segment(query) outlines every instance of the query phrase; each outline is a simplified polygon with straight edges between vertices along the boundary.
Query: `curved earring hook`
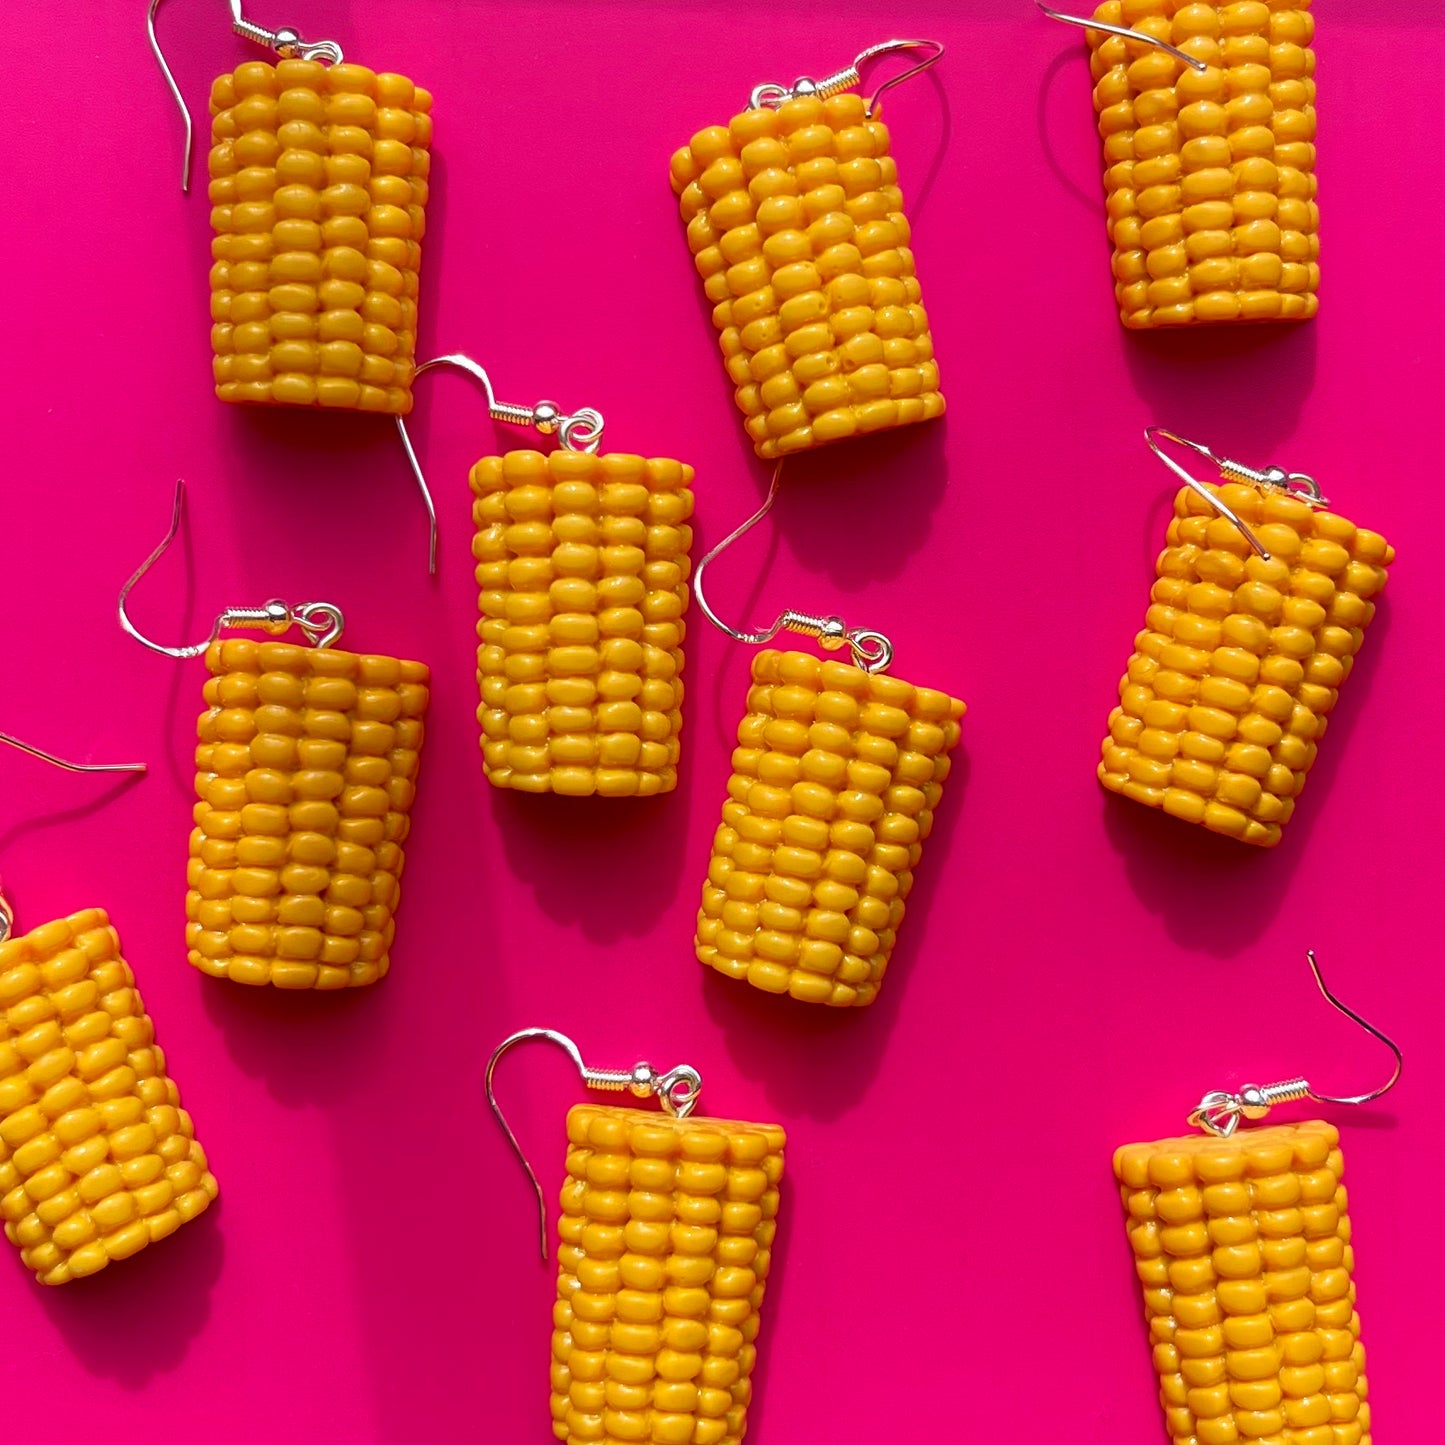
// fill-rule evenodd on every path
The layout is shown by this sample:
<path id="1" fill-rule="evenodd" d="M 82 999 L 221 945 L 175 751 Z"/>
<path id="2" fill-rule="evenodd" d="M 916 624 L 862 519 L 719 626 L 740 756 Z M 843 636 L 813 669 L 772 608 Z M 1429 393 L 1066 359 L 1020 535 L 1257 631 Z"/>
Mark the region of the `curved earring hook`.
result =
<path id="1" fill-rule="evenodd" d="M 1148 44 L 1168 54 L 1190 66 L 1197 72 L 1202 73 L 1208 69 L 1207 61 L 1191 56 L 1180 49 L 1147 33 L 1116 25 L 1101 22 L 1093 19 L 1069 15 L 1055 10 L 1041 0 L 1034 0 L 1037 6 L 1048 18 L 1087 30 L 1095 30 L 1125 39 Z"/>
<path id="2" fill-rule="evenodd" d="M 700 1074 L 688 1065 L 679 1065 L 660 1077 L 649 1063 L 639 1062 L 629 1071 L 593 1070 L 586 1065 L 577 1046 L 568 1036 L 547 1028 L 533 1027 L 514 1033 L 496 1048 L 487 1065 L 484 1082 L 487 1101 L 535 1193 L 539 1212 L 541 1258 L 548 1259 L 546 1207 L 544 1193 L 532 1167 L 497 1102 L 494 1090 L 494 1075 L 500 1059 L 518 1043 L 539 1038 L 556 1045 L 567 1052 L 585 1085 L 601 1091 L 616 1092 L 629 1091 L 639 1098 L 658 1096 L 665 1112 L 679 1119 L 686 1118 L 695 1108 L 702 1085 Z"/>
<path id="3" fill-rule="evenodd" d="M 771 641 L 779 631 L 787 630 L 818 639 L 825 650 L 836 651 L 847 645 L 855 665 L 870 673 L 883 673 L 891 664 L 893 653 L 891 641 L 881 633 L 864 629 L 850 629 L 839 615 L 825 617 L 789 609 L 783 611 L 769 627 L 756 631 L 739 630 L 723 621 L 708 602 L 704 587 L 704 577 L 707 566 L 760 522 L 771 510 L 777 497 L 784 463 L 780 460 L 775 466 L 769 490 L 762 504 L 754 513 L 711 549 L 695 566 L 692 581 L 692 593 L 705 617 L 716 628 L 735 641 L 758 646 Z"/>
<path id="4" fill-rule="evenodd" d="M 887 90 L 902 83 L 937 63 L 946 51 L 943 43 L 935 40 L 894 38 L 863 49 L 850 65 L 821 78 L 801 77 L 790 87 L 770 82 L 760 83 L 750 94 L 750 106 L 777 108 L 790 99 L 811 95 L 823 100 L 861 85 L 861 68 L 869 61 L 883 55 L 907 50 L 930 49 L 932 54 L 878 86 L 866 103 L 865 114 L 871 118 L 879 97 Z"/>
<path id="5" fill-rule="evenodd" d="M 76 773 L 125 773 L 144 774 L 147 770 L 146 763 L 79 763 L 61 758 L 22 740 L 4 731 L 0 731 L 0 741 L 32 757 L 63 770 Z"/>
<path id="6" fill-rule="evenodd" d="M 1363 1105 L 1380 1098 L 1396 1085 L 1403 1071 L 1403 1053 L 1395 1041 L 1337 997 L 1326 984 L 1315 954 L 1311 949 L 1307 957 L 1314 980 L 1321 994 L 1332 1007 L 1386 1046 L 1394 1056 L 1395 1066 L 1387 1081 L 1373 1090 L 1350 1096 L 1327 1095 L 1316 1091 L 1305 1078 L 1299 1077 L 1268 1086 L 1246 1085 L 1237 1092 L 1216 1091 L 1206 1094 L 1189 1118 L 1191 1124 L 1219 1137 L 1231 1137 L 1242 1120 L 1260 1120 L 1276 1105 L 1308 1099 L 1320 1103 L 1345 1106 Z"/>
<path id="7" fill-rule="evenodd" d="M 604 427 L 604 418 L 594 408 L 584 408 L 574 413 L 564 415 L 555 402 L 544 400 L 529 408 L 498 401 L 487 370 L 470 357 L 461 353 L 451 353 L 429 359 L 415 367 L 414 379 L 433 369 L 449 366 L 461 371 L 479 385 L 486 398 L 489 415 L 493 420 L 536 429 L 544 435 L 557 434 L 561 444 L 567 450 L 595 453 L 600 443 Z M 435 503 L 411 440 L 404 416 L 396 415 L 395 421 L 399 437 L 414 477 L 418 485 L 429 519 L 429 574 L 435 574 L 438 530 Z"/>
<path id="8" fill-rule="evenodd" d="M 246 628 L 280 635 L 293 626 L 299 627 L 312 646 L 324 648 L 336 643 L 344 628 L 344 616 L 339 608 L 328 602 L 305 603 L 292 606 L 279 599 L 273 599 L 260 608 L 227 607 L 217 618 L 207 638 L 197 644 L 172 646 L 157 643 L 139 631 L 128 617 L 127 604 L 132 590 L 162 556 L 177 536 L 184 513 L 185 482 L 178 478 L 169 528 L 161 541 L 120 590 L 117 609 L 120 626 L 127 635 L 151 651 L 171 658 L 186 659 L 202 655 L 226 627 Z"/>

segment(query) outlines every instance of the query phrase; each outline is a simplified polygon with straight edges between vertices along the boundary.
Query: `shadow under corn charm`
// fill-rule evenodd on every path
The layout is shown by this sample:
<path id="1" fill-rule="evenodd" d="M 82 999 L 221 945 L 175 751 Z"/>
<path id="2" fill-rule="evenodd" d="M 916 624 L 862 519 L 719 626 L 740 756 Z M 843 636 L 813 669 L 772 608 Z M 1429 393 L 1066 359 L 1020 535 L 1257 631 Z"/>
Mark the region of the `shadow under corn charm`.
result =
<path id="1" fill-rule="evenodd" d="M 1097 775 L 1106 789 L 1259 847 L 1275 846 L 1292 814 L 1343 684 L 1353 666 L 1395 553 L 1385 539 L 1331 512 L 1311 479 L 1274 468 L 1261 472 L 1218 457 L 1208 449 L 1151 427 L 1150 446 L 1186 484 L 1178 494 L 1145 621 L 1120 687 Z M 1198 482 L 1159 449 L 1155 437 L 1188 447 L 1220 467 L 1220 485 Z"/>
<path id="2" fill-rule="evenodd" d="M 863 52 L 850 68 L 822 80 L 756 87 L 747 109 L 724 126 L 705 128 L 672 157 L 671 175 L 694 260 L 709 301 L 736 401 L 757 454 L 767 459 L 941 415 L 944 405 L 887 129 L 875 115 L 879 93 L 938 60 L 943 46 L 931 41 L 889 41 Z M 930 57 L 881 86 L 869 100 L 846 89 L 859 83 L 858 67 L 877 54 L 914 47 L 932 49 Z"/>
<path id="3" fill-rule="evenodd" d="M 746 1432 L 764 1293 L 772 1264 L 786 1136 L 777 1125 L 702 1118 L 693 1113 L 702 1082 L 686 1065 L 660 1075 L 645 1063 L 625 1072 L 588 1070 L 571 1040 L 550 1030 L 527 1029 L 502 1042 L 486 1070 L 488 1100 L 543 1205 L 535 1174 L 495 1103 L 491 1080 L 499 1058 L 519 1041 L 540 1037 L 565 1048 L 591 1087 L 660 1098 L 664 1112 L 591 1104 L 575 1105 L 567 1114 L 566 1176 L 560 1195 L 557 1301 L 553 1311 L 551 1409 L 553 1434 L 568 1445 L 599 1441 L 647 1441 L 662 1445 L 738 1445 Z M 542 1206 L 542 1254 L 546 1258 L 546 1219 Z"/>

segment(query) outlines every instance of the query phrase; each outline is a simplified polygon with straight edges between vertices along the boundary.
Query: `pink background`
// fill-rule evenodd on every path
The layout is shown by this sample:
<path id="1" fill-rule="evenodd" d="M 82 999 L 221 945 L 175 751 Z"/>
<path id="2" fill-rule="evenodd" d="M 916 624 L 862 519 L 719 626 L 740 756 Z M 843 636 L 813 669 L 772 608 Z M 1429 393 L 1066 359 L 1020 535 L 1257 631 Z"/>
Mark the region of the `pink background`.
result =
<path id="1" fill-rule="evenodd" d="M 525 439 L 491 423 L 462 379 L 423 383 L 415 430 L 443 512 L 440 577 L 425 576 L 423 515 L 387 421 L 226 408 L 211 398 L 206 310 L 207 203 L 178 193 L 180 124 L 145 48 L 141 6 L 45 3 L 7 14 L 4 160 L 12 242 L 6 312 L 2 727 L 73 757 L 149 761 L 144 781 L 68 777 L 0 749 L 0 869 L 26 927 L 94 903 L 110 909 L 223 1190 L 216 1210 L 139 1259 L 55 1292 L 0 1260 L 2 1433 L 28 1445 L 107 1435 L 151 1443 L 545 1441 L 551 1269 L 536 1259 L 531 1196 L 482 1102 L 484 1060 L 504 1034 L 535 1023 L 570 1031 L 598 1064 L 698 1065 L 713 1113 L 780 1120 L 791 1133 L 779 1267 L 769 1288 L 753 1428 L 758 1442 L 1153 1441 L 1163 1435 L 1109 1160 L 1116 1144 L 1176 1132 L 1204 1089 L 1308 1071 L 1325 1090 L 1368 1088 L 1388 1060 L 1314 996 L 1302 952 L 1313 945 L 1342 995 L 1397 1034 L 1409 1061 L 1399 1092 L 1373 1110 L 1341 1111 L 1359 1250 L 1358 1284 L 1380 1440 L 1433 1438 L 1445 1318 L 1420 1302 L 1444 1186 L 1440 949 L 1442 512 L 1436 415 L 1445 332 L 1433 257 L 1439 242 L 1445 17 L 1426 0 L 1320 0 L 1324 308 L 1313 326 L 1150 337 L 1123 334 L 1113 313 L 1083 41 L 1016 0 L 791 3 L 256 0 L 257 18 L 341 39 L 352 59 L 410 74 L 436 93 L 436 183 L 425 252 L 423 352 L 465 348 L 491 368 L 502 397 L 600 407 L 609 445 L 695 463 L 699 539 L 710 544 L 755 505 L 767 476 L 743 442 L 665 176 L 672 149 L 740 108 L 754 82 L 821 73 L 897 30 L 944 39 L 946 60 L 887 101 L 950 413 L 944 422 L 827 451 L 793 467 L 773 525 L 717 570 L 716 602 L 735 618 L 800 604 L 892 632 L 899 675 L 965 697 L 964 739 L 881 1001 L 861 1014 L 796 1007 L 700 970 L 690 932 L 746 684 L 748 653 L 692 619 L 684 772 L 673 797 L 595 804 L 490 791 L 477 760 L 467 465 Z M 280 996 L 207 981 L 184 963 L 181 907 L 201 666 L 147 655 L 116 629 L 116 590 L 163 531 L 174 477 L 191 481 L 192 533 L 141 591 L 135 615 L 154 635 L 194 639 L 226 603 L 327 597 L 347 611 L 346 646 L 428 660 L 436 687 L 390 978 L 353 996 Z M 1342 512 L 1396 541 L 1401 557 L 1294 824 L 1274 853 L 1251 851 L 1105 795 L 1092 778 L 1107 711 L 1143 610 L 1172 486 L 1139 439 L 1156 420 L 1248 460 L 1315 472 Z M 509 1059 L 500 1088 L 555 1197 L 565 1105 L 582 1096 L 562 1055 L 531 1049 Z M 227 32 L 221 3 L 161 12 L 181 84 L 198 107 L 211 77 L 252 52 Z"/>

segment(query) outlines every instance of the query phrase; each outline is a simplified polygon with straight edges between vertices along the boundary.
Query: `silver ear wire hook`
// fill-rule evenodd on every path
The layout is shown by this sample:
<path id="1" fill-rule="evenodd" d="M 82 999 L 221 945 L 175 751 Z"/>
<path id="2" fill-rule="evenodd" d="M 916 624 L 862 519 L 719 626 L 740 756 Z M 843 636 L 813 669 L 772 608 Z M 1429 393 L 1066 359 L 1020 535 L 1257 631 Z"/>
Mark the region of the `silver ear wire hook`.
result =
<path id="1" fill-rule="evenodd" d="M 1395 1067 L 1389 1079 L 1375 1090 L 1351 1096 L 1335 1096 L 1319 1093 L 1302 1077 L 1266 1086 L 1246 1085 L 1237 1092 L 1215 1091 L 1207 1093 L 1189 1117 L 1190 1124 L 1218 1137 L 1230 1137 L 1243 1119 L 1256 1120 L 1264 1118 L 1273 1106 L 1307 1099 L 1320 1103 L 1345 1106 L 1363 1105 L 1381 1097 L 1395 1086 L 1403 1071 L 1403 1057 L 1399 1046 L 1388 1036 L 1339 999 L 1325 983 L 1315 953 L 1310 950 L 1307 957 L 1314 979 L 1322 995 L 1335 1009 L 1388 1047 L 1395 1059 Z"/>
<path id="2" fill-rule="evenodd" d="M 886 54 L 927 48 L 933 52 L 906 70 L 882 83 L 869 98 L 866 105 L 866 114 L 871 118 L 879 97 L 887 90 L 909 79 L 937 63 L 946 50 L 942 42 L 925 39 L 891 39 L 866 48 L 846 67 L 822 78 L 799 77 L 790 88 L 774 83 L 761 83 L 750 94 L 750 107 L 777 108 L 790 99 L 811 95 L 823 100 L 861 85 L 861 68 L 871 60 Z"/>
<path id="3" fill-rule="evenodd" d="M 528 1028 L 511 1035 L 498 1046 L 489 1060 L 485 1075 L 485 1090 L 488 1104 L 536 1194 L 539 1212 L 541 1256 L 545 1260 L 548 1256 L 546 1209 L 543 1190 L 526 1156 L 496 1101 L 493 1080 L 499 1060 L 518 1043 L 541 1038 L 562 1048 L 572 1060 L 582 1080 L 588 1087 L 605 1092 L 630 1092 L 638 1098 L 658 1097 L 665 1112 L 679 1120 L 688 1117 L 696 1105 L 702 1085 L 700 1074 L 690 1066 L 680 1065 L 660 1076 L 649 1063 L 639 1062 L 629 1071 L 591 1069 L 586 1065 L 576 1044 L 567 1036 L 547 1028 Z"/>
<path id="4" fill-rule="evenodd" d="M 224 610 L 217 618 L 207 638 L 195 645 L 172 646 L 156 643 L 138 630 L 127 615 L 127 603 L 132 590 L 166 551 L 178 533 L 184 512 L 185 482 L 178 479 L 169 529 L 161 541 L 121 589 L 117 608 L 120 626 L 125 633 L 151 651 L 173 658 L 183 659 L 202 655 L 226 627 L 257 630 L 280 636 L 294 625 L 305 635 L 310 645 L 320 648 L 329 647 L 339 639 L 344 627 L 344 616 L 339 608 L 328 602 L 310 602 L 294 606 L 275 598 L 260 607 L 234 607 Z"/>
<path id="5" fill-rule="evenodd" d="M 1150 426 L 1145 429 L 1145 439 L 1152 452 L 1178 477 L 1238 529 L 1256 553 L 1265 561 L 1271 560 L 1271 555 L 1251 528 L 1209 486 L 1197 479 L 1159 447 L 1158 440 L 1163 439 L 1192 451 L 1207 460 L 1218 469 L 1225 480 L 1255 486 L 1265 491 L 1281 492 L 1296 497 L 1312 507 L 1324 507 L 1329 504 L 1314 479 L 1304 473 L 1289 473 L 1276 466 L 1258 469 L 1218 455 L 1207 446 L 1184 438 L 1160 426 Z"/>
<path id="6" fill-rule="evenodd" d="M 893 653 L 892 641 L 879 632 L 863 629 L 849 629 L 841 616 L 826 617 L 787 609 L 766 629 L 751 632 L 735 629 L 720 618 L 708 602 L 704 588 L 704 575 L 708 565 L 749 531 L 769 513 L 776 499 L 784 464 L 780 460 L 775 467 L 767 496 L 757 511 L 712 548 L 697 564 L 692 581 L 692 592 L 700 609 L 711 624 L 733 640 L 749 644 L 763 644 L 772 640 L 780 630 L 788 630 L 818 639 L 826 651 L 837 651 L 847 644 L 855 665 L 870 673 L 884 673 L 891 664 Z"/>
<path id="7" fill-rule="evenodd" d="M 1058 11 L 1039 0 L 1035 0 L 1035 4 L 1048 18 L 1084 29 L 1098 31 L 1132 41 L 1137 41 L 1151 46 L 1171 55 L 1201 73 L 1208 69 L 1208 64 L 1204 60 L 1191 56 L 1178 48 L 1147 33 L 1082 17 L 1073 16 Z"/>
<path id="8" fill-rule="evenodd" d="M 415 378 L 434 368 L 450 366 L 462 371 L 478 383 L 486 396 L 489 414 L 494 420 L 524 427 L 534 427 L 544 435 L 557 434 L 563 449 L 594 454 L 600 444 L 605 423 L 601 414 L 593 408 L 584 408 L 572 413 L 563 413 L 555 402 L 542 400 L 530 408 L 497 401 L 488 373 L 480 364 L 464 354 L 452 353 L 431 358 L 416 367 Z M 399 437 L 422 496 L 429 517 L 429 573 L 436 573 L 437 519 L 434 501 L 409 436 L 405 418 L 399 415 L 395 419 Z"/>
<path id="9" fill-rule="evenodd" d="M 282 58 L 298 58 L 340 64 L 344 58 L 340 46 L 334 41 L 305 42 L 292 27 L 281 27 L 273 31 L 252 22 L 242 14 L 242 0 L 229 0 L 232 29 L 239 36 L 274 52 Z M 189 193 L 193 146 L 193 125 L 187 105 L 160 46 L 156 30 L 156 14 L 163 0 L 150 0 L 147 15 L 147 34 L 152 51 L 183 118 L 185 133 L 183 157 L 182 191 Z"/>

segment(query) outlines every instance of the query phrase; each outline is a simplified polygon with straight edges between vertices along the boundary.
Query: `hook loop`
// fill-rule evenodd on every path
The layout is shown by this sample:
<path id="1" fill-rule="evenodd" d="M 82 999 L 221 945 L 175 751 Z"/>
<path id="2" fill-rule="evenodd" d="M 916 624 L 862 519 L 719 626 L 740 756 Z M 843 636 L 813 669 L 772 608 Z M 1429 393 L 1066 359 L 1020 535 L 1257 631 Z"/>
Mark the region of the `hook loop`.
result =
<path id="1" fill-rule="evenodd" d="M 784 464 L 780 460 L 775 467 L 767 496 L 758 510 L 709 551 L 696 565 L 692 580 L 692 592 L 701 611 L 713 626 L 735 641 L 756 645 L 770 642 L 779 631 L 787 630 L 818 639 L 825 651 L 836 651 L 847 645 L 854 665 L 869 673 L 886 673 L 893 659 L 893 645 L 883 633 L 859 628 L 850 629 L 841 617 L 812 614 L 790 609 L 783 610 L 769 627 L 756 631 L 745 631 L 734 628 L 720 618 L 706 598 L 703 582 L 707 566 L 749 531 L 769 513 L 775 503 Z"/>
<path id="2" fill-rule="evenodd" d="M 544 435 L 556 434 L 562 447 L 573 452 L 595 453 L 601 442 L 604 426 L 603 416 L 593 408 L 583 408 L 573 413 L 563 413 L 555 402 L 544 400 L 528 407 L 498 401 L 488 374 L 479 363 L 463 353 L 452 353 L 431 358 L 415 367 L 415 378 L 434 368 L 449 366 L 462 371 L 478 384 L 486 397 L 489 415 L 497 421 L 536 429 Z M 404 416 L 395 417 L 397 431 L 414 477 L 418 485 L 429 519 L 429 574 L 436 574 L 437 516 L 433 498 L 411 441 Z"/>
<path id="3" fill-rule="evenodd" d="M 169 529 L 161 541 L 120 590 L 117 612 L 120 625 L 125 633 L 151 651 L 173 658 L 184 659 L 202 655 L 225 628 L 252 629 L 279 636 L 294 626 L 306 636 L 309 645 L 319 648 L 330 647 L 339 639 L 344 628 L 344 617 L 339 607 L 327 602 L 310 602 L 292 605 L 275 598 L 260 607 L 230 607 L 219 613 L 208 636 L 197 644 L 170 646 L 157 643 L 139 631 L 128 617 L 127 604 L 132 590 L 166 551 L 178 533 L 184 513 L 185 483 L 178 478 Z"/>
<path id="4" fill-rule="evenodd" d="M 1035 0 L 1035 4 L 1048 18 L 1088 30 L 1094 30 L 1128 40 L 1148 44 L 1170 55 L 1193 68 L 1196 72 L 1203 73 L 1209 68 L 1207 62 L 1145 32 L 1099 21 L 1095 19 L 1073 16 L 1055 10 L 1041 0 Z"/>
<path id="5" fill-rule="evenodd" d="M 761 83 L 752 90 L 749 102 L 751 108 L 778 108 L 789 100 L 810 95 L 824 100 L 861 84 L 861 69 L 868 62 L 882 55 L 918 49 L 928 49 L 933 52 L 906 70 L 882 83 L 868 99 L 865 112 L 871 119 L 879 97 L 887 90 L 907 80 L 933 65 L 944 55 L 945 48 L 942 42 L 925 39 L 890 39 L 863 49 L 851 64 L 820 79 L 800 77 L 789 87 L 774 83 Z"/>
<path id="6" fill-rule="evenodd" d="M 1382 1085 L 1370 1091 L 1350 1096 L 1335 1096 L 1316 1092 L 1305 1078 L 1299 1077 L 1266 1086 L 1245 1085 L 1238 1092 L 1210 1091 L 1189 1115 L 1190 1124 L 1218 1137 L 1232 1137 L 1242 1120 L 1260 1120 L 1276 1105 L 1308 1099 L 1320 1103 L 1345 1106 L 1363 1105 L 1381 1097 L 1397 1084 L 1403 1069 L 1403 1053 L 1392 1039 L 1339 999 L 1326 984 L 1314 953 L 1311 949 L 1306 955 L 1315 981 L 1322 995 L 1335 1009 L 1385 1045 L 1395 1057 L 1395 1067 L 1389 1079 Z"/>
<path id="7" fill-rule="evenodd" d="M 1156 424 L 1146 428 L 1144 434 L 1147 445 L 1163 464 L 1238 529 L 1255 552 L 1265 561 L 1271 560 L 1271 555 L 1255 533 L 1233 509 L 1229 507 L 1209 485 L 1199 480 L 1161 449 L 1158 441 L 1162 439 L 1187 449 L 1206 459 L 1219 470 L 1224 480 L 1254 486 L 1265 492 L 1272 491 L 1294 496 L 1313 508 L 1327 507 L 1328 503 L 1315 479 L 1303 473 L 1290 473 L 1276 466 L 1258 469 L 1219 455 L 1206 445 L 1191 441 Z"/>
<path id="8" fill-rule="evenodd" d="M 281 27 L 273 31 L 249 21 L 242 13 L 242 0 L 229 0 L 232 29 L 239 36 L 274 52 L 282 58 L 298 58 L 340 65 L 344 58 L 340 46 L 333 41 L 306 42 L 293 27 Z M 150 0 L 147 15 L 147 36 L 154 56 L 183 119 L 185 137 L 183 150 L 182 191 L 189 194 L 193 151 L 193 125 L 189 109 L 160 46 L 156 29 L 156 14 L 163 0 Z"/>
<path id="9" fill-rule="evenodd" d="M 630 1070 L 595 1070 L 585 1063 L 575 1042 L 560 1032 L 546 1028 L 534 1027 L 521 1030 L 502 1041 L 494 1051 L 486 1068 L 484 1084 L 487 1101 L 536 1195 L 539 1213 L 541 1255 L 544 1260 L 548 1257 L 546 1208 L 542 1188 L 520 1144 L 498 1105 L 494 1090 L 494 1075 L 500 1059 L 518 1043 L 534 1039 L 545 1040 L 563 1049 L 571 1059 L 585 1085 L 602 1092 L 630 1092 L 638 1098 L 659 1097 L 664 1112 L 678 1119 L 686 1119 L 696 1106 L 702 1085 L 701 1075 L 689 1065 L 680 1065 L 660 1075 L 646 1061 L 640 1061 Z"/>

